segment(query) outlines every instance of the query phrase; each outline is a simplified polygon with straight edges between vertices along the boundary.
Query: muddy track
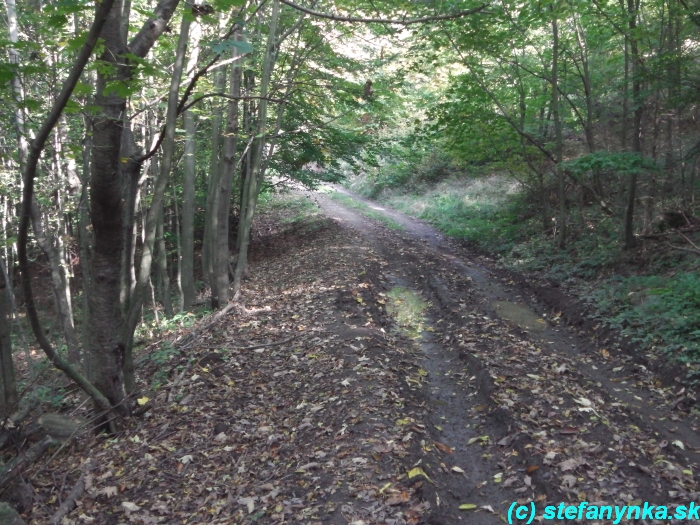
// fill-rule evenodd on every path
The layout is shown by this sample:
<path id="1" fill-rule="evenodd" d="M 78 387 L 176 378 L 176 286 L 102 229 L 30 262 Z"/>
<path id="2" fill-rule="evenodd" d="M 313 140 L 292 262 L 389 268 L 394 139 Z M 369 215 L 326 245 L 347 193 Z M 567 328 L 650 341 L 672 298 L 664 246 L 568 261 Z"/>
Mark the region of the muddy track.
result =
<path id="1" fill-rule="evenodd" d="M 430 408 L 433 437 L 455 449 L 435 472 L 435 484 L 426 488 L 425 497 L 431 501 L 430 523 L 495 523 L 501 521 L 487 510 L 466 514 L 457 507 L 470 502 L 505 517 L 509 503 L 535 501 L 538 507 L 579 500 L 617 504 L 644 501 L 671 507 L 698 497 L 695 476 L 700 458 L 699 422 L 688 413 L 693 401 L 677 385 L 665 386 L 652 372 L 629 357 L 609 353 L 595 344 L 594 335 L 569 327 L 535 296 L 525 277 L 514 279 L 497 269 L 487 257 L 470 253 L 426 224 L 338 189 L 397 222 L 404 229 L 392 231 L 323 195 L 313 195 L 324 212 L 344 226 L 358 232 L 386 262 L 380 277 L 387 287 L 400 286 L 416 290 L 432 304 L 428 312 L 429 327 L 419 343 L 423 351 L 421 365 L 428 373 L 428 386 L 423 389 L 424 403 Z M 459 464 L 465 474 L 456 476 L 450 466 Z"/>

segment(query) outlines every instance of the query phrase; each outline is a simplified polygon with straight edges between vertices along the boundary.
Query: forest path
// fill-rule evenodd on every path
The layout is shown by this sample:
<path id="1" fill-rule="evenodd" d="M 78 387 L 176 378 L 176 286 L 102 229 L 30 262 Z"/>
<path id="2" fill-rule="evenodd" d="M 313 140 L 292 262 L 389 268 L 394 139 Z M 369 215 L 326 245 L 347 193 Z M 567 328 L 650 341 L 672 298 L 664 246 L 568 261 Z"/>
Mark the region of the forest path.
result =
<path id="1" fill-rule="evenodd" d="M 425 224 L 369 202 L 338 201 L 325 193 L 306 193 L 322 210 L 298 220 L 298 207 L 261 213 L 256 219 L 257 236 L 251 254 L 251 275 L 244 281 L 243 302 L 166 332 L 137 354 L 139 394 L 152 400 L 152 408 L 141 418 L 131 418 L 116 437 L 87 433 L 26 474 L 32 490 L 10 497 L 29 523 L 46 523 L 84 470 L 86 486 L 80 505 L 64 523 L 136 524 L 391 525 L 494 525 L 507 521 L 512 503 L 535 504 L 539 513 L 548 505 L 587 503 L 676 505 L 700 500 L 696 481 L 698 445 L 690 397 L 664 386 L 630 360 L 599 348 L 555 319 L 549 324 L 527 291 L 483 256 L 474 256 Z M 66 402 L 80 404 L 82 394 L 77 391 Z M 87 421 L 90 407 L 82 408 Z"/>
<path id="2" fill-rule="evenodd" d="M 340 187 L 334 190 L 365 205 L 350 208 L 324 194 L 317 195 L 317 203 L 328 216 L 357 231 L 388 263 L 382 274 L 389 285 L 413 288 L 430 302 L 428 330 L 422 333 L 423 366 L 428 372 L 427 403 L 435 408 L 431 414 L 433 427 L 440 427 L 447 443 L 455 447 L 455 457 L 478 472 L 496 467 L 505 488 L 516 489 L 524 503 L 529 497 L 548 505 L 572 499 L 622 504 L 643 501 L 671 507 L 697 497 L 696 476 L 700 451 L 697 417 L 689 414 L 695 400 L 679 386 L 664 387 L 654 374 L 625 355 L 617 355 L 596 345 L 590 336 L 570 328 L 538 302 L 529 289 L 522 288 L 487 257 L 473 255 L 425 223 L 362 198 Z M 440 514 L 453 521 L 458 503 L 473 500 L 472 483 L 446 478 L 443 489 L 458 496 L 444 505 Z M 501 442 L 483 457 L 477 445 L 465 445 L 476 435 L 489 435 L 489 443 Z M 390 229 L 362 215 L 365 207 L 388 218 L 401 228 Z M 486 418 L 474 419 L 479 411 L 486 412 Z"/>

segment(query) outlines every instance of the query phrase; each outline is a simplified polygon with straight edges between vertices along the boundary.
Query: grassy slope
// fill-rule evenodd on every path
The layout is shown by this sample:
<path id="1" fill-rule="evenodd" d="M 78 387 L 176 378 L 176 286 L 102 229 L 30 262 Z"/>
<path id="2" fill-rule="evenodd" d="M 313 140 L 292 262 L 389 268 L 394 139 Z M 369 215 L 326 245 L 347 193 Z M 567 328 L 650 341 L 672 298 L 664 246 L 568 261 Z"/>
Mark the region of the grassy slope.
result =
<path id="1" fill-rule="evenodd" d="M 565 252 L 553 248 L 552 232 L 542 233 L 542 217 L 532 212 L 525 196 L 511 180 L 498 176 L 477 179 L 455 178 L 435 184 L 413 186 L 411 193 L 387 189 L 377 194 L 366 180 L 359 178 L 350 181 L 350 187 L 354 190 L 377 199 L 407 214 L 426 220 L 447 234 L 470 242 L 500 256 L 502 263 L 509 268 L 529 272 L 536 272 L 543 277 L 559 282 L 595 308 L 595 317 L 619 330 L 642 348 L 659 356 L 670 356 L 688 364 L 690 370 L 688 379 L 696 381 L 695 367 L 700 364 L 700 282 L 698 258 L 665 248 L 657 242 L 645 242 L 635 253 L 621 250 L 617 223 L 594 209 L 572 211 L 570 218 L 570 242 Z"/>

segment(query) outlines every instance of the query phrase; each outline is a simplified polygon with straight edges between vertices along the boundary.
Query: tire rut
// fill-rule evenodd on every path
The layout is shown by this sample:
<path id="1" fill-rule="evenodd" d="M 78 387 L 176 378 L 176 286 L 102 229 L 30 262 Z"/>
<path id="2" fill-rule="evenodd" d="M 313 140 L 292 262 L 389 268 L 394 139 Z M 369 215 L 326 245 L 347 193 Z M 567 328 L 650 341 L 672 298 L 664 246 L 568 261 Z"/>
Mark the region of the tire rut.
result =
<path id="1" fill-rule="evenodd" d="M 608 493 L 617 504 L 642 499 L 665 505 L 670 499 L 697 496 L 694 472 L 698 470 L 700 443 L 695 419 L 673 410 L 668 389 L 663 389 L 651 371 L 629 359 L 606 356 L 591 341 L 561 324 L 544 323 L 536 330 L 526 329 L 502 315 L 493 305 L 504 300 L 534 312 L 538 316 L 548 314 L 532 296 L 509 280 L 502 284 L 483 258 L 476 258 L 455 246 L 430 226 L 342 190 L 338 190 L 368 204 L 405 228 L 401 232 L 392 231 L 320 195 L 318 205 L 329 215 L 362 234 L 387 261 L 385 278 L 392 285 L 413 288 L 433 304 L 427 315 L 433 331 L 425 332 L 420 343 L 423 353 L 422 367 L 429 373 L 430 387 L 424 403 L 436 407 L 432 417 L 433 434 L 454 448 L 454 454 L 446 458 L 436 491 L 431 498 L 434 507 L 430 523 L 452 523 L 465 518 L 470 523 L 494 523 L 495 516 L 484 513 L 466 516 L 457 509 L 461 502 L 489 506 L 503 516 L 503 501 L 534 500 L 543 505 L 567 500 L 586 484 L 570 477 L 560 462 L 568 452 L 582 461 L 574 469 L 577 476 L 603 479 L 601 492 L 582 494 L 592 502 Z M 549 417 L 558 420 L 563 405 L 540 408 L 534 393 L 540 386 L 524 387 L 513 403 L 500 384 L 499 368 L 509 381 L 528 381 L 528 370 L 490 362 L 489 349 L 481 339 L 509 338 L 519 349 L 528 348 L 542 371 L 560 370 L 561 390 L 570 396 L 572 419 L 579 425 L 575 428 L 562 426 L 555 440 L 562 450 L 553 461 L 543 447 L 540 432 L 549 432 L 552 439 L 557 432 L 535 422 L 535 416 L 524 426 L 529 402 L 535 407 L 529 413 L 550 409 Z M 596 464 L 614 463 L 615 475 L 595 474 Z M 606 408 L 600 422 L 591 424 L 580 416 Z M 454 476 L 448 463 L 465 465 L 466 480 Z M 465 444 L 488 433 L 491 447 Z M 626 487 L 604 491 L 609 481 Z M 624 432 L 631 427 L 637 435 L 630 437 Z M 493 483 L 509 477 L 504 484 Z M 492 477 L 500 471 L 502 479 Z"/>

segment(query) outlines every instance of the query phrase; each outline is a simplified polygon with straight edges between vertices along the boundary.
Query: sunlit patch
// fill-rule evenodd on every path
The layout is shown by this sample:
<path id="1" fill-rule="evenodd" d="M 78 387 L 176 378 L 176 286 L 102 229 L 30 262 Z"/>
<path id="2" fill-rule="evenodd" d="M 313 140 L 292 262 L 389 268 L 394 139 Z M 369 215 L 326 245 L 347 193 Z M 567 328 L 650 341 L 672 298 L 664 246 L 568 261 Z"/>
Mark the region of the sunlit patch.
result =
<path id="1" fill-rule="evenodd" d="M 394 287 L 386 294 L 389 299 L 387 303 L 387 310 L 395 320 L 401 332 L 414 339 L 420 338 L 425 328 L 426 323 L 424 312 L 428 306 L 428 303 L 422 299 L 420 295 L 414 291 L 403 287 Z"/>

